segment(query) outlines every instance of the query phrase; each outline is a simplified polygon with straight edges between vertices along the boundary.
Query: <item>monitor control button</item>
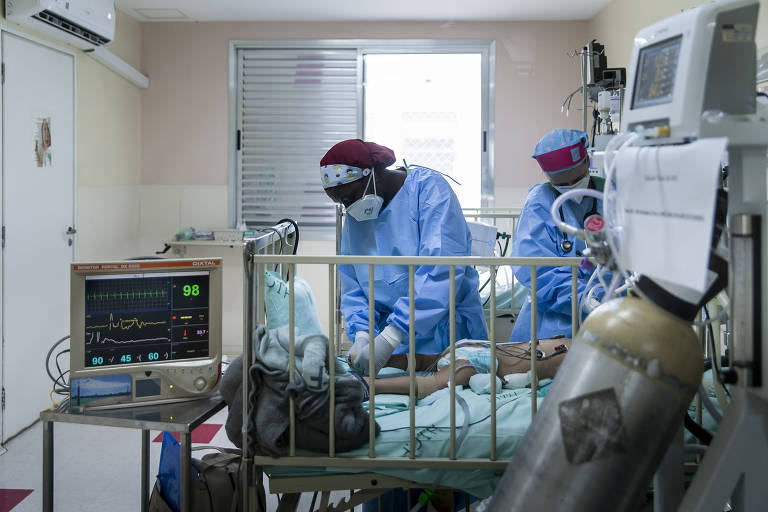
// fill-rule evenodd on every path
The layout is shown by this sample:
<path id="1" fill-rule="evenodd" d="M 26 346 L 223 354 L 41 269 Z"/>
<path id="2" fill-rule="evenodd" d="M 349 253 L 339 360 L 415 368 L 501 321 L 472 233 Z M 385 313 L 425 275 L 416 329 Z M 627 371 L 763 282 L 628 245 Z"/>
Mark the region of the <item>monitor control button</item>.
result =
<path id="1" fill-rule="evenodd" d="M 195 388 L 199 391 L 201 391 L 205 388 L 207 383 L 205 378 L 201 377 L 199 377 L 195 379 L 193 383 Z"/>

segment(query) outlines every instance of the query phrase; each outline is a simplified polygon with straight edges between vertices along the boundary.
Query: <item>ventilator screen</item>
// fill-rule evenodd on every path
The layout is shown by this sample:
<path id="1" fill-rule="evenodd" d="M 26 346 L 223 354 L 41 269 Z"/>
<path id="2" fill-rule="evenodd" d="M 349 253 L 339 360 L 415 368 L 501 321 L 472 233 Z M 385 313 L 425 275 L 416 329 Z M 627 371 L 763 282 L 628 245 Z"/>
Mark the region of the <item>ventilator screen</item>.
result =
<path id="1" fill-rule="evenodd" d="M 635 74 L 636 78 L 632 108 L 634 109 L 670 103 L 672 101 L 677 68 L 682 40 L 682 36 L 678 36 L 640 50 L 637 67 Z"/>

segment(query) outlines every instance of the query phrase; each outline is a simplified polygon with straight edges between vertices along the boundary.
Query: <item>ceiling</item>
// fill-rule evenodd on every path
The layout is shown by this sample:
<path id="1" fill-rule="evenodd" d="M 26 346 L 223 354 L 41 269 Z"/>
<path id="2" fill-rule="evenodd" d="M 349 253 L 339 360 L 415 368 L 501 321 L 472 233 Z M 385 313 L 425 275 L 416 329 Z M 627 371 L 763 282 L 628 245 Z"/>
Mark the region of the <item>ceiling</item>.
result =
<path id="1" fill-rule="evenodd" d="M 588 20 L 612 0 L 385 0 L 141 0 L 116 0 L 117 7 L 142 22 L 173 21 L 498 21 L 524 20 Z"/>

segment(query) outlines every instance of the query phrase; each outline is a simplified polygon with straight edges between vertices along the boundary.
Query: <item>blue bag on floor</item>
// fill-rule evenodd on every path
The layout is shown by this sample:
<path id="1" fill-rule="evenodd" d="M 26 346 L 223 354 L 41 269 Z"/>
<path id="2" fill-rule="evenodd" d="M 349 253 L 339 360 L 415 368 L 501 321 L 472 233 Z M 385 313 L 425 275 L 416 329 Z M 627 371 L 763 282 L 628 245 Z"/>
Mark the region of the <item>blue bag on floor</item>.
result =
<path id="1" fill-rule="evenodd" d="M 239 510 L 238 485 L 240 478 L 240 469 L 241 455 L 239 450 L 214 447 L 203 447 L 208 450 L 213 449 L 220 453 L 208 453 L 199 460 L 192 458 L 190 464 L 191 508 L 192 512 L 235 512 Z M 150 501 L 150 512 L 180 512 L 180 460 L 181 450 L 179 442 L 168 432 L 164 432 L 163 436 L 156 488 L 160 499 L 165 504 L 156 503 L 157 507 L 153 509 Z M 266 510 L 266 500 L 263 487 L 258 486 L 256 500 L 260 510 Z M 153 501 L 156 494 L 153 490 Z"/>
<path id="2" fill-rule="evenodd" d="M 181 452 L 179 442 L 168 432 L 163 432 L 162 443 L 157 480 L 159 484 L 161 495 L 170 507 L 175 511 L 180 511 L 180 460 Z M 190 464 L 191 477 L 190 482 L 194 482 L 193 476 L 194 470 Z"/>

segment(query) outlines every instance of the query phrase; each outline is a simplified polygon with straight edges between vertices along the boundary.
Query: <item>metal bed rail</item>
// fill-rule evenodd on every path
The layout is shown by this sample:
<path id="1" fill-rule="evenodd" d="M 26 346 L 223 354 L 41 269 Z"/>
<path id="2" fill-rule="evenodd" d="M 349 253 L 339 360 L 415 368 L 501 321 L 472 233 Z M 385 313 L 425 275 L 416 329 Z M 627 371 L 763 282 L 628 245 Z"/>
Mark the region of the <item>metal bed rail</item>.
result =
<path id="1" fill-rule="evenodd" d="M 461 208 L 465 219 L 477 222 L 488 222 L 500 229 L 504 229 L 513 237 L 515 232 L 522 208 Z"/>
<path id="2" fill-rule="evenodd" d="M 253 254 L 285 254 L 286 249 L 293 249 L 296 242 L 296 231 L 293 225 L 289 222 L 282 222 L 270 227 L 263 227 L 256 235 L 244 237 L 242 244 L 246 253 Z"/>
<path id="3" fill-rule="evenodd" d="M 248 369 L 252 361 L 251 352 L 245 349 L 255 326 L 251 320 L 253 318 L 255 290 L 253 259 L 256 255 L 278 255 L 289 249 L 292 253 L 296 245 L 298 234 L 293 224 L 289 222 L 283 222 L 263 229 L 255 235 L 243 239 L 243 260 L 244 280 L 243 293 L 244 315 L 243 320 L 244 328 L 243 332 L 244 340 L 242 379 L 244 389 L 242 410 L 243 418 L 247 418 L 248 411 L 247 398 Z M 249 503 L 257 503 L 259 491 L 261 474 L 255 472 L 252 460 L 253 453 L 249 453 L 248 446 L 247 431 L 245 421 L 242 436 L 242 465 L 240 475 L 240 485 L 243 510 L 249 510 Z M 262 267 L 259 274 L 260 280 L 259 290 L 264 290 L 264 268 Z M 280 266 L 279 273 L 284 278 L 288 277 L 286 267 Z M 263 311 L 264 304 L 262 299 L 261 307 Z"/>
<path id="4" fill-rule="evenodd" d="M 572 318 L 577 318 L 578 293 L 577 280 L 578 265 L 582 258 L 521 258 L 365 256 L 295 256 L 258 254 L 246 251 L 245 317 L 244 328 L 243 375 L 244 459 L 252 466 L 304 466 L 374 468 L 406 468 L 503 469 L 509 460 L 498 460 L 496 450 L 496 381 L 491 378 L 490 454 L 488 458 L 456 460 L 456 386 L 454 377 L 456 372 L 455 293 L 455 271 L 457 266 L 489 266 L 494 277 L 497 267 L 504 265 L 529 266 L 531 270 L 531 295 L 535 298 L 537 288 L 536 271 L 538 267 L 571 267 Z M 335 360 L 337 353 L 335 343 L 328 342 L 329 399 L 329 447 L 327 455 L 296 457 L 294 398 L 290 398 L 288 456 L 274 458 L 249 453 L 247 425 L 248 381 L 247 370 L 253 362 L 253 349 L 250 335 L 258 324 L 265 324 L 264 270 L 270 265 L 279 265 L 287 270 L 289 297 L 294 298 L 295 269 L 297 264 L 326 266 L 328 273 L 328 299 L 332 304 L 336 297 L 336 277 L 338 266 L 347 264 L 368 265 L 371 284 L 375 265 L 396 265 L 408 267 L 409 283 L 409 316 L 414 317 L 415 307 L 414 273 L 417 266 L 448 266 L 450 286 L 448 293 L 450 350 L 450 452 L 448 457 L 421 458 L 416 456 L 416 430 L 415 331 L 412 322 L 408 334 L 409 346 L 408 359 L 410 420 L 409 457 L 377 457 L 375 438 L 375 379 L 370 379 L 369 423 L 369 456 L 340 456 L 336 454 L 333 414 L 335 406 Z M 536 412 L 538 401 L 538 377 L 536 365 L 537 332 L 537 313 L 536 300 L 532 300 L 531 317 L 531 403 L 532 415 Z M 294 301 L 289 300 L 289 379 L 293 380 L 295 373 L 294 347 L 295 339 L 294 329 L 295 321 Z M 496 343 L 494 322 L 489 323 L 491 374 L 496 374 Z M 329 340 L 333 339 L 337 325 L 334 319 L 335 313 L 331 307 L 329 311 Z M 375 293 L 372 283 L 369 288 L 369 315 L 373 318 Z M 369 375 L 373 373 L 374 346 L 371 342 Z M 495 312 L 495 290 L 491 291 L 491 312 Z M 375 338 L 374 325 L 369 326 L 370 340 Z M 576 334 L 577 322 L 572 322 L 572 338 Z M 491 286 L 495 289 L 495 279 L 491 279 Z"/>

